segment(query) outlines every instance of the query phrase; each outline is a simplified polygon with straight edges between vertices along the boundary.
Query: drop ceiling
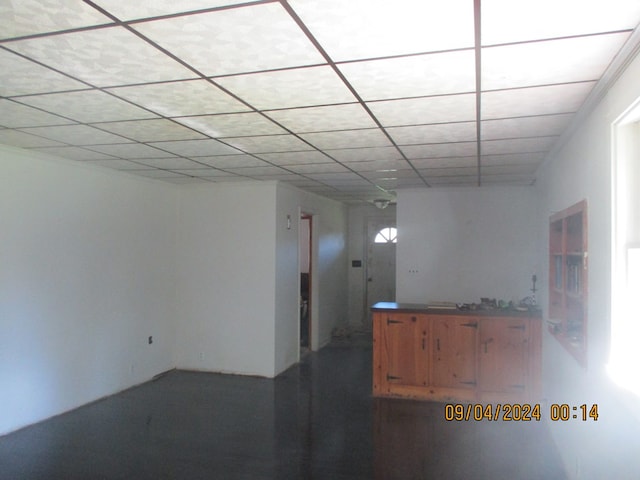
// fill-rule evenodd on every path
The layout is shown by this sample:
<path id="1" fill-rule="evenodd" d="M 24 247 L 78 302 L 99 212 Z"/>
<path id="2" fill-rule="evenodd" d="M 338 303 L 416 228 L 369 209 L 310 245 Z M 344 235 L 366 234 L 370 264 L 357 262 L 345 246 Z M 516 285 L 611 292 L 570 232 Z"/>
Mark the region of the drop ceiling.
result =
<path id="1" fill-rule="evenodd" d="M 606 84 L 636 51 L 640 4 L 637 0 L 547 0 L 515 2 L 511 0 L 411 0 L 291 0 L 287 1 L 175 0 L 136 1 L 116 0 L 0 0 L 0 142 L 81 162 L 174 183 L 222 183 L 275 179 L 347 203 L 371 202 L 374 198 L 391 198 L 398 189 L 416 187 L 507 185 L 533 185 L 538 167 L 594 99 L 606 91 Z"/>

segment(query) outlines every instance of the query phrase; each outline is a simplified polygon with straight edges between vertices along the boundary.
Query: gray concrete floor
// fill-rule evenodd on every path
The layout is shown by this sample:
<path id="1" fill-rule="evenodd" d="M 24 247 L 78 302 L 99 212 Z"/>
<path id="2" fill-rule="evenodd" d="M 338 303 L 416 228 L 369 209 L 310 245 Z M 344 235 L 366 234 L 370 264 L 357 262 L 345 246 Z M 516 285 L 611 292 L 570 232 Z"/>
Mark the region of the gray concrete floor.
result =
<path id="1" fill-rule="evenodd" d="M 0 438 L 0 479 L 22 480 L 125 479 L 208 479 L 493 479 L 565 479 L 557 452 L 550 439 L 544 422 L 445 422 L 444 404 L 371 398 L 371 344 L 358 337 L 351 343 L 343 337 L 322 350 L 305 356 L 302 362 L 274 379 L 178 371 L 173 371 L 153 381 L 41 423 Z"/>

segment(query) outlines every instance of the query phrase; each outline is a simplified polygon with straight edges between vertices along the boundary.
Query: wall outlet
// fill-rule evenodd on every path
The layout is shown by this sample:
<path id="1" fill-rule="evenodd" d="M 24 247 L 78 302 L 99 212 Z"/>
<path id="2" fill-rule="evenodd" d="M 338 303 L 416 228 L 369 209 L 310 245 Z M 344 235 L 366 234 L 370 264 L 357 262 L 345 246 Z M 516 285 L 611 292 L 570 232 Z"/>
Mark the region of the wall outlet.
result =
<path id="1" fill-rule="evenodd" d="M 152 344 L 153 342 L 153 336 L 149 336 L 148 339 L 148 344 Z"/>

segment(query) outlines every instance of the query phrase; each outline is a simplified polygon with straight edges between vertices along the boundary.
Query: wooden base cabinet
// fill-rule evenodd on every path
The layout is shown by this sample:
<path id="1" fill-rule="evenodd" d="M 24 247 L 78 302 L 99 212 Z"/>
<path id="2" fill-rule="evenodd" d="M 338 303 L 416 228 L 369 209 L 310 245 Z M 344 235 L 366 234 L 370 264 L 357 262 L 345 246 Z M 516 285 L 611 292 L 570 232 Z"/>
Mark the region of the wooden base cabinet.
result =
<path id="1" fill-rule="evenodd" d="M 500 312 L 489 317 L 485 312 L 477 316 L 470 312 L 444 312 L 414 305 L 410 307 L 386 303 L 373 308 L 374 347 L 373 390 L 374 395 L 446 401 L 519 402 L 540 400 L 540 364 L 541 334 L 539 317 L 524 315 L 513 317 Z"/>
<path id="2" fill-rule="evenodd" d="M 381 352 L 384 357 L 383 361 L 385 365 L 384 382 L 397 388 L 406 388 L 410 390 L 415 387 L 423 388 L 429 384 L 428 364 L 422 360 L 427 350 L 427 334 L 428 326 L 427 319 L 420 315 L 400 313 L 384 318 L 385 339 L 384 337 L 385 347 Z"/>

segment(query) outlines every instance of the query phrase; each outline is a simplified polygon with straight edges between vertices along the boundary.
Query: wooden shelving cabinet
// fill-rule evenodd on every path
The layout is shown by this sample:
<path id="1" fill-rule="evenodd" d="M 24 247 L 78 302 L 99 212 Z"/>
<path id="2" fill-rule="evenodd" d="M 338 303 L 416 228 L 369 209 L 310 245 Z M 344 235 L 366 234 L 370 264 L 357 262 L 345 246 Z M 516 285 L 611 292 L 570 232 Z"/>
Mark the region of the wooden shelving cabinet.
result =
<path id="1" fill-rule="evenodd" d="M 584 200 L 550 217 L 549 238 L 549 306 L 548 311 L 550 332 L 581 365 L 586 366 L 587 350 L 587 299 L 588 287 L 587 210 L 587 204 Z"/>
<path id="2" fill-rule="evenodd" d="M 373 355 L 373 392 L 375 396 L 401 397 L 441 401 L 525 402 L 539 400 L 540 384 L 541 322 L 539 312 L 492 311 L 486 312 L 460 311 L 446 311 L 413 304 L 381 303 L 373 307 L 374 348 Z"/>

